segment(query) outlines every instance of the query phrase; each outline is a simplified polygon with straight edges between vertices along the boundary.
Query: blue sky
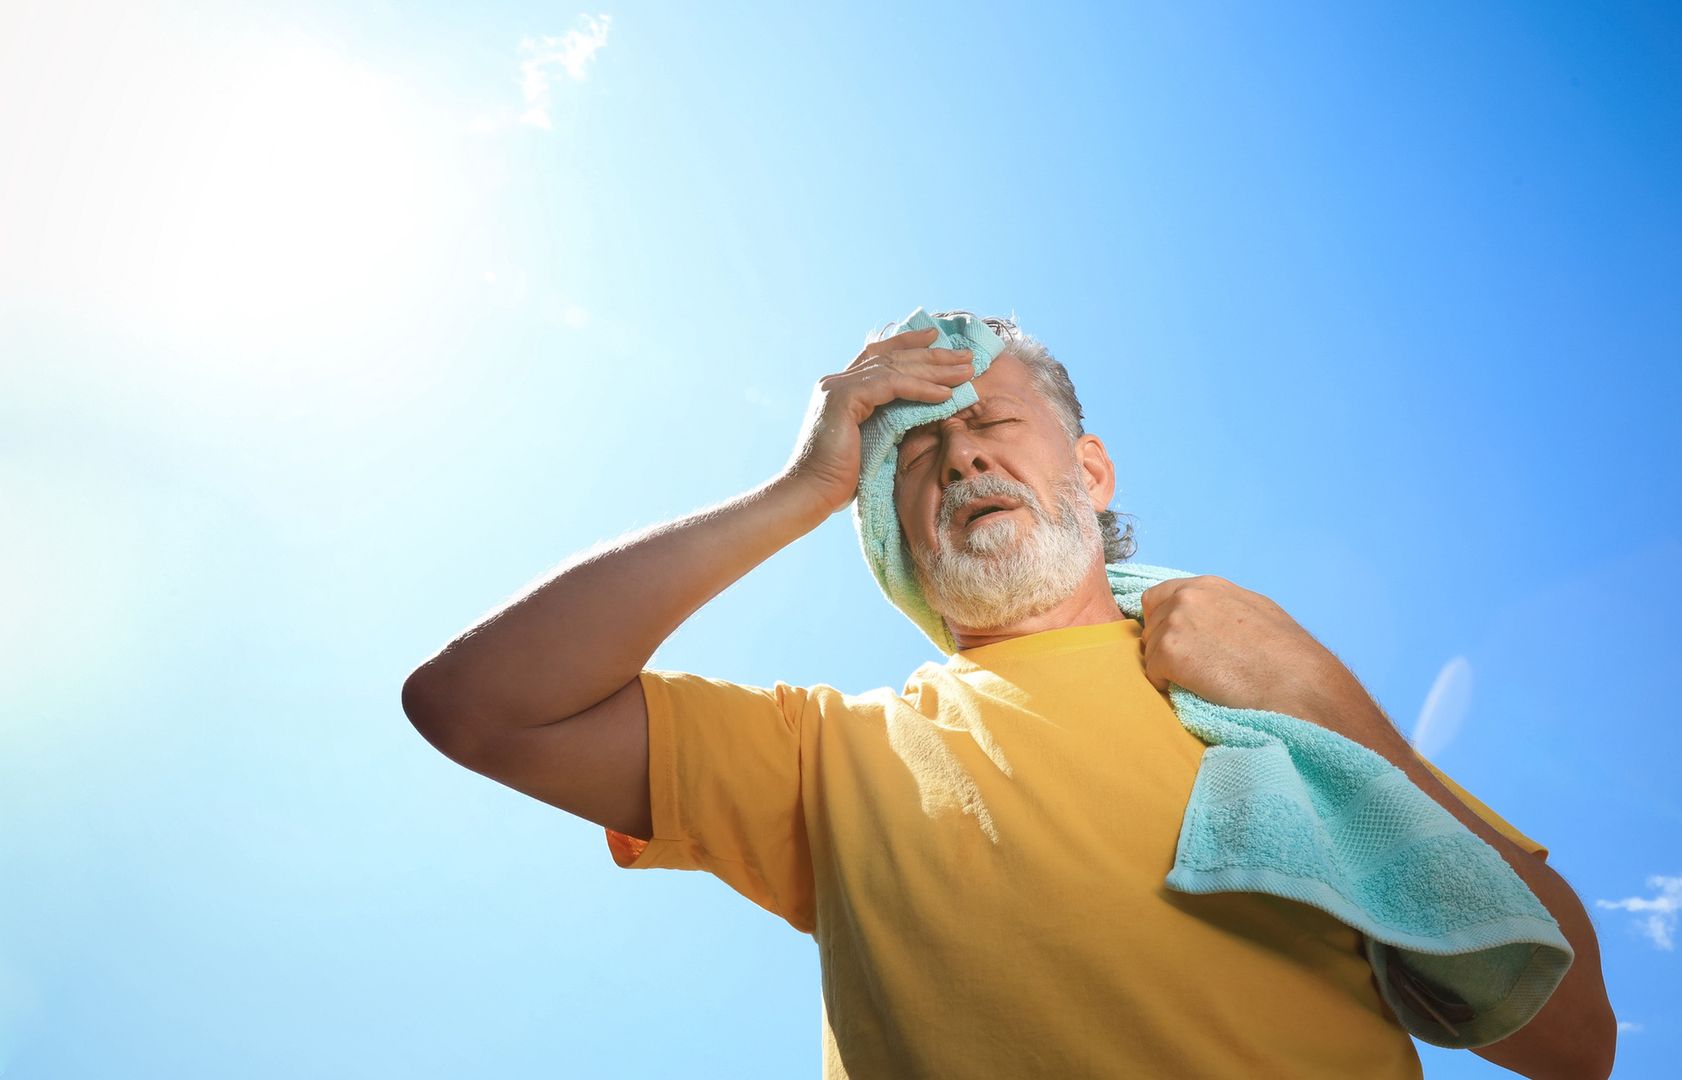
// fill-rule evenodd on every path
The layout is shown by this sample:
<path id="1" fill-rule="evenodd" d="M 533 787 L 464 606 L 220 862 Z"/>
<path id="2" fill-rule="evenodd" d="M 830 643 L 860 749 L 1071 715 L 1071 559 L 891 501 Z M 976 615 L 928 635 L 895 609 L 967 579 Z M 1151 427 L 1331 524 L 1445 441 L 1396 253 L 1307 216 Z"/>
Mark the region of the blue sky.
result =
<path id="1" fill-rule="evenodd" d="M 1120 470 L 1116 507 L 1136 515 L 1140 561 L 1215 573 L 1272 597 L 1336 652 L 1443 770 L 1541 842 L 1592 911 L 1622 1032 L 1618 1076 L 1674 1075 L 1682 1048 L 1676 607 L 1682 600 L 1677 411 L 1682 402 L 1682 22 L 1667 5 L 976 5 L 698 6 L 97 4 L 27 0 L 0 8 L 0 724 L 0 1069 L 11 1078 L 131 1076 L 799 1076 L 818 1071 L 819 967 L 813 943 L 705 875 L 615 868 L 598 828 L 454 766 L 416 736 L 398 706 L 402 678 L 445 641 L 583 547 L 746 491 L 783 466 L 816 378 L 846 366 L 870 329 L 922 306 L 1015 315 L 1066 363 Z M 897 687 L 933 648 L 879 596 L 842 513 L 722 594 L 663 645 L 652 664 L 745 682 Z M 1471 1054 L 1420 1047 L 1428 1077 L 1508 1075 Z"/>

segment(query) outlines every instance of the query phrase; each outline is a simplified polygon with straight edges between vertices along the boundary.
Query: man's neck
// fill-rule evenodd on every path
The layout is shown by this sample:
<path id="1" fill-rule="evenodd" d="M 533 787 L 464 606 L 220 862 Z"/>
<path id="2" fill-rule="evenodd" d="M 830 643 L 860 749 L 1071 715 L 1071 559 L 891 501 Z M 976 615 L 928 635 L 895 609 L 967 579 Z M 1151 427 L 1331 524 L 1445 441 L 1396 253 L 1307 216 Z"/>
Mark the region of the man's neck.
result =
<path id="1" fill-rule="evenodd" d="M 1102 563 L 1096 563 L 1094 571 L 1084 578 L 1079 588 L 1061 603 L 1041 613 L 1001 627 L 974 629 L 957 625 L 948 620 L 948 626 L 960 651 L 981 647 L 1018 637 L 1050 630 L 1118 621 L 1126 618 L 1117 605 Z"/>

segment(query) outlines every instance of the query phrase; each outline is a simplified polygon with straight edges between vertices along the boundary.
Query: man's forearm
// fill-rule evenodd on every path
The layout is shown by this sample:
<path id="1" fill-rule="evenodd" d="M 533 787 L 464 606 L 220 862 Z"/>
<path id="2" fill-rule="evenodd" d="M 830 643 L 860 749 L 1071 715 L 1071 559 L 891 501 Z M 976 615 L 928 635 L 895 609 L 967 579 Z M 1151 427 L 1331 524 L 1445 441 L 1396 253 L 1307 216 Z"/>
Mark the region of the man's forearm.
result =
<path id="1" fill-rule="evenodd" d="M 1500 1042 L 1472 1050 L 1484 1058 L 1527 1077 L 1600 1078 L 1610 1073 L 1616 1038 L 1616 1023 L 1604 985 L 1597 939 L 1586 909 L 1567 882 L 1540 858 L 1524 850 L 1480 817 L 1429 771 L 1385 714 L 1351 675 L 1352 684 L 1340 684 L 1332 695 L 1297 714 L 1328 727 L 1372 749 L 1403 770 L 1410 780 L 1500 853 L 1555 918 L 1574 951 L 1573 963 L 1547 1003 L 1525 1027 Z"/>
<path id="2" fill-rule="evenodd" d="M 454 639 L 411 675 L 404 696 L 472 722 L 531 727 L 570 717 L 597 704 L 636 676 L 660 644 L 693 612 L 780 549 L 819 525 L 829 514 L 810 493 L 784 476 L 718 505 L 642 531 L 573 557 L 538 585 L 504 605 Z"/>

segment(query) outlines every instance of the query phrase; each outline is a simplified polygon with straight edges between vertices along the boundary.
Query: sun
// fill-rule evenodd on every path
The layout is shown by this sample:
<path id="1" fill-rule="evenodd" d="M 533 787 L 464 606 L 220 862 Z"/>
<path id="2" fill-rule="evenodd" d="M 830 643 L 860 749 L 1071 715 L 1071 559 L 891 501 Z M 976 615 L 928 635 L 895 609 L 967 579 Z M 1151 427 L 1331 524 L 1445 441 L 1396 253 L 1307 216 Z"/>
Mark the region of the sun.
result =
<path id="1" fill-rule="evenodd" d="M 203 108 L 184 118 L 164 142 L 178 146 L 177 183 L 160 216 L 175 225 L 154 250 L 149 291 L 156 314 L 214 333 L 259 325 L 281 332 L 346 318 L 394 292 L 414 266 L 427 226 L 429 170 L 399 86 L 317 42 L 299 39 L 222 57 L 209 68 L 210 84 L 201 86 Z"/>

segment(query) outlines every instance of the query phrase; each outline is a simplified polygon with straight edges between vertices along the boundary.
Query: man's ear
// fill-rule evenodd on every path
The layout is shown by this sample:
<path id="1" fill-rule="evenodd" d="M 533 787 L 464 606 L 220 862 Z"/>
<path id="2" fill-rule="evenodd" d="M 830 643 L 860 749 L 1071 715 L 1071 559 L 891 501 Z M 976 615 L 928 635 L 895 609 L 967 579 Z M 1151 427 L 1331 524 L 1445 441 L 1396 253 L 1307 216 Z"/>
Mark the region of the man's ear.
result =
<path id="1" fill-rule="evenodd" d="M 1106 509 L 1115 492 L 1116 479 L 1114 466 L 1102 441 L 1096 435 L 1084 434 L 1076 441 L 1075 450 L 1081 473 L 1081 479 L 1095 510 L 1100 511 Z"/>

